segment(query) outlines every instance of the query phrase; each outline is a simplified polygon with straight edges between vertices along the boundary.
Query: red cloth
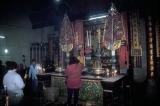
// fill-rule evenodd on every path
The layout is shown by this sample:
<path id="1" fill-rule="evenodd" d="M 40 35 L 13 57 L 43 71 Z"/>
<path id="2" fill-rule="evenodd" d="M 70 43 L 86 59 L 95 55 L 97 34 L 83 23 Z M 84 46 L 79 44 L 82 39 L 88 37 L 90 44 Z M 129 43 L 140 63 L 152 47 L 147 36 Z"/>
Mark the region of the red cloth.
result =
<path id="1" fill-rule="evenodd" d="M 118 49 L 119 61 L 118 59 L 120 67 L 121 68 L 128 68 L 129 63 L 128 65 L 129 61 L 129 56 L 127 48 L 127 46 L 120 46 L 122 47 Z"/>
<path id="2" fill-rule="evenodd" d="M 75 32 L 77 32 L 78 36 L 78 43 L 79 45 L 83 45 L 84 43 L 84 37 L 83 39 L 84 35 L 83 26 L 83 21 L 81 20 L 76 20 L 75 23 L 74 28 L 75 26 Z"/>
<path id="3" fill-rule="evenodd" d="M 127 44 L 125 44 L 118 49 L 119 61 L 118 59 L 120 67 L 121 68 L 128 68 L 129 66 L 129 58 L 128 43 L 128 32 L 127 19 L 127 15 L 125 12 L 121 14 L 123 22 L 124 33 L 126 42 L 125 43 Z"/>
<path id="4" fill-rule="evenodd" d="M 84 68 L 83 64 L 71 64 L 73 65 L 68 65 L 66 70 L 67 80 L 67 87 L 70 88 L 80 88 L 82 83 L 81 78 L 81 73 L 83 68 Z"/>

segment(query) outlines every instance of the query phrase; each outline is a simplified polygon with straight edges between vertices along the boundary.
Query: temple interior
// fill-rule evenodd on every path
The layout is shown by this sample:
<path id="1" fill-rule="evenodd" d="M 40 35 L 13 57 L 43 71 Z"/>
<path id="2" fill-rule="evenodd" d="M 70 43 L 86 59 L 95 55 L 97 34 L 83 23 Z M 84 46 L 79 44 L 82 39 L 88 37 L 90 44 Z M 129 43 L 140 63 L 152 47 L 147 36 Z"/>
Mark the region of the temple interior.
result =
<path id="1" fill-rule="evenodd" d="M 70 57 L 75 56 L 84 67 L 81 73 L 81 77 L 82 85 L 79 90 L 78 103 L 79 104 L 70 106 L 152 106 L 156 106 L 160 105 L 159 100 L 160 96 L 160 18 L 159 6 L 158 0 L 151 1 L 141 0 L 22 0 L 24 1 L 16 0 L 12 1 L 8 0 L 2 0 L 0 3 L 0 79 L 0 106 L 67 106 L 67 98 L 66 73 L 67 67 L 70 63 Z M 24 83 L 24 87 L 23 89 L 24 95 L 22 101 L 18 104 L 14 105 L 10 104 L 11 97 L 6 95 L 8 89 L 4 83 L 4 75 L 9 72 L 9 64 L 7 63 L 13 61 L 17 63 L 16 73 L 20 75 Z M 37 72 L 37 90 L 35 94 L 31 90 L 31 84 L 29 77 L 32 60 L 36 60 Z"/>

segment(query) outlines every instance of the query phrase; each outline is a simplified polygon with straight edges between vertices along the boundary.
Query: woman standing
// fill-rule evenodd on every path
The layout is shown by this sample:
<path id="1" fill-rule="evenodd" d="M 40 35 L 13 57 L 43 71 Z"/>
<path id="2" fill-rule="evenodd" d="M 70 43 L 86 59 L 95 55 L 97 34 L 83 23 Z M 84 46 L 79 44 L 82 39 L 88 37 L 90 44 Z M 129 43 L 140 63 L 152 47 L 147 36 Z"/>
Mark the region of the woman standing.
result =
<path id="1" fill-rule="evenodd" d="M 14 106 L 20 105 L 21 100 L 22 101 L 24 93 L 23 95 L 23 89 L 25 86 L 25 85 L 22 78 L 21 77 L 16 71 L 17 69 L 17 64 L 16 62 L 8 61 L 7 66 L 8 64 L 7 68 L 8 66 L 8 71 L 5 75 L 3 79 L 3 83 L 4 87 L 7 92 L 5 93 L 8 93 L 9 99 L 9 105 L 16 105 Z"/>
<path id="2" fill-rule="evenodd" d="M 79 63 L 79 61 L 76 57 L 72 56 L 74 57 L 70 57 L 69 65 L 67 67 L 65 71 L 66 73 L 66 78 L 67 94 L 68 94 L 67 98 L 67 102 L 68 106 L 71 106 L 72 98 L 73 95 L 74 97 L 74 106 L 77 106 L 78 104 L 79 89 L 80 89 L 82 83 L 81 80 L 81 73 L 84 67 L 84 65 Z"/>

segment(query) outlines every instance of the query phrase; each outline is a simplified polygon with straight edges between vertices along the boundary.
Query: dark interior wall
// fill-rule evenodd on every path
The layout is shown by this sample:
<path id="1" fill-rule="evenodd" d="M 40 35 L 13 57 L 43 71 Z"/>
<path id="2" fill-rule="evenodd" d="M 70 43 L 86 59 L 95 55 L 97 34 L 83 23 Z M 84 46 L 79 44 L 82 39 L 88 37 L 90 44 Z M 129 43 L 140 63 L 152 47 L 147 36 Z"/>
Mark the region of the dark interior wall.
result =
<path id="1" fill-rule="evenodd" d="M 73 21 L 76 19 L 85 19 L 90 15 L 96 14 L 102 12 L 107 12 L 111 4 L 111 2 L 115 3 L 115 5 L 118 11 L 122 12 L 123 11 L 137 10 L 137 9 L 143 13 L 144 14 L 150 14 L 154 16 L 159 16 L 160 14 L 159 9 L 158 0 L 151 1 L 143 0 L 61 0 L 61 2 L 59 3 L 55 3 L 54 0 L 34 0 L 31 4 L 31 12 L 30 17 L 32 24 L 33 22 L 33 27 L 38 27 L 55 24 L 60 25 L 61 20 L 62 21 L 64 13 L 67 13 L 71 21 Z"/>
<path id="2" fill-rule="evenodd" d="M 15 1 L 9 0 L 0 0 L 0 10 L 1 16 L 0 18 L 4 17 L 5 19 L 6 14 L 7 14 L 11 13 L 8 11 L 15 11 L 20 13 L 21 14 L 27 12 L 27 13 L 30 18 L 31 23 L 32 21 L 33 28 L 41 27 L 46 26 L 53 25 L 60 25 L 60 23 L 63 18 L 64 13 L 68 13 L 68 15 L 71 20 L 80 19 L 87 19 L 85 18 L 92 14 L 96 14 L 100 12 L 107 12 L 107 11 L 111 4 L 111 2 L 115 3 L 116 8 L 121 12 L 122 11 L 128 11 L 136 9 L 138 9 L 143 12 L 142 13 L 146 14 L 150 14 L 154 16 L 160 16 L 159 7 L 160 9 L 159 5 L 158 0 L 62 0 L 58 3 L 55 2 L 55 0 L 13 0 Z"/>

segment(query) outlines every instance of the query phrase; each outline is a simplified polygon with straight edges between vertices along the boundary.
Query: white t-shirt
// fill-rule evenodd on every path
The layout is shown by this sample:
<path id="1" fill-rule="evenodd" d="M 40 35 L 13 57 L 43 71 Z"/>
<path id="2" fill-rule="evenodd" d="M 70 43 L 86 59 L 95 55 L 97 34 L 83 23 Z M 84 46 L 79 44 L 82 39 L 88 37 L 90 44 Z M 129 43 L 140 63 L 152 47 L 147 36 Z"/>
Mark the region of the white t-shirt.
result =
<path id="1" fill-rule="evenodd" d="M 3 86 L 4 84 L 7 88 L 8 93 L 11 92 L 17 95 L 23 95 L 23 89 L 25 85 L 22 78 L 21 77 L 16 71 L 16 69 L 12 70 L 8 70 L 8 71 L 5 75 L 3 79 Z"/>

